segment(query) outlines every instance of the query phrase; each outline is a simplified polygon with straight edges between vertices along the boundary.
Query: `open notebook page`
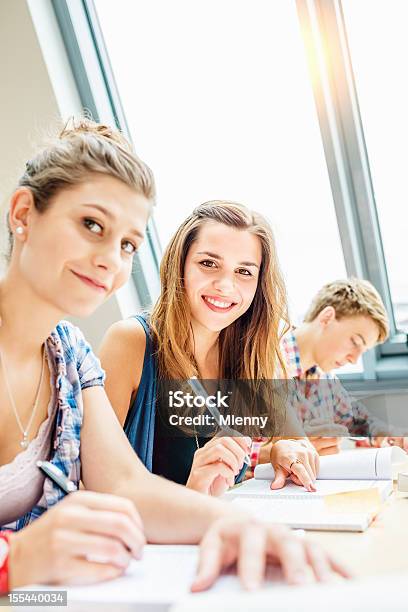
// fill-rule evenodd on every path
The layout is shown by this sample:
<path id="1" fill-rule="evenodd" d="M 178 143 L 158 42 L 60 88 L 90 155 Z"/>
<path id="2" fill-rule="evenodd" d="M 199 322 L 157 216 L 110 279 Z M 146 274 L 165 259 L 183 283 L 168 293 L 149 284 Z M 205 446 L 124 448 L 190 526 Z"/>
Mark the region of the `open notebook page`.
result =
<path id="1" fill-rule="evenodd" d="M 288 480 L 283 489 L 271 490 L 269 480 L 252 479 L 245 482 L 240 486 L 235 487 L 228 491 L 224 496 L 226 500 L 237 497 L 244 497 L 287 500 L 301 499 L 304 501 L 314 501 L 318 498 L 338 493 L 353 491 L 359 491 L 374 488 L 378 488 L 383 499 L 385 499 L 392 490 L 392 480 L 387 480 L 383 481 L 365 480 L 318 480 L 315 484 L 317 490 L 314 492 L 310 492 Z"/>

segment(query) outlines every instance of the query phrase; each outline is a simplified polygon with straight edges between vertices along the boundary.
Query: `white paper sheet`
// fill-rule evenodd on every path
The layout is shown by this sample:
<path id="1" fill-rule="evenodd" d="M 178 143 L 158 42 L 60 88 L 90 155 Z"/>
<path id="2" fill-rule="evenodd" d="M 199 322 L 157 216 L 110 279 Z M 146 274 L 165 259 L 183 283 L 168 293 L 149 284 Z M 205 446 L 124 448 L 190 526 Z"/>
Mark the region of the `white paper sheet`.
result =
<path id="1" fill-rule="evenodd" d="M 235 612 L 248 612 L 254 610 L 258 612 L 316 612 L 367 612 L 406 612 L 407 608 L 406 585 L 408 574 L 406 575 L 390 575 L 361 580 L 343 581 L 338 583 L 313 585 L 297 587 L 279 585 L 275 584 L 271 588 L 249 593 L 222 593 L 210 592 L 188 597 L 183 601 L 171 608 L 171 612 Z"/>
<path id="2" fill-rule="evenodd" d="M 147 545 L 144 549 L 143 559 L 139 561 L 132 561 L 125 575 L 117 579 L 86 586 L 59 586 L 58 589 L 67 590 L 68 594 L 68 601 L 135 603 L 168 603 L 173 602 L 189 593 L 190 586 L 194 578 L 198 555 L 198 546 L 189 546 Z M 24 586 L 24 590 L 31 589 L 56 588 L 45 585 Z"/>
<path id="3" fill-rule="evenodd" d="M 407 576 L 380 577 L 365 581 L 338 581 L 334 584 L 320 585 L 311 584 L 303 587 L 285 586 L 279 569 L 269 567 L 268 578 L 261 589 L 255 592 L 247 593 L 241 587 L 237 577 L 232 575 L 222 576 L 208 592 L 200 594 L 190 594 L 189 589 L 194 576 L 198 555 L 198 547 L 194 546 L 149 546 L 145 548 L 144 559 L 133 562 L 126 576 L 116 580 L 83 587 L 73 587 L 61 586 L 59 589 L 68 591 L 68 602 L 139 603 L 180 603 L 173 608 L 171 612 L 246 612 L 253 610 L 264 612 L 271 609 L 275 612 L 321 612 L 345 612 L 351 612 L 363 610 L 368 612 L 406 612 L 406 586 Z M 47 585 L 24 586 L 24 590 L 33 589 L 56 588 Z"/>
<path id="4" fill-rule="evenodd" d="M 24 590 L 31 590 L 54 589 L 67 590 L 68 601 L 132 603 L 172 603 L 186 596 L 190 591 L 190 587 L 195 576 L 198 557 L 198 546 L 168 545 L 147 545 L 144 550 L 143 560 L 133 561 L 130 565 L 125 576 L 117 579 L 87 586 L 62 586 L 36 585 L 24 587 Z M 216 592 L 243 592 L 238 579 L 235 575 L 224 575 L 217 581 L 212 590 Z M 272 584 L 271 580 L 282 582 L 280 570 L 270 567 L 268 571 L 269 581 L 266 588 L 271 588 Z"/>

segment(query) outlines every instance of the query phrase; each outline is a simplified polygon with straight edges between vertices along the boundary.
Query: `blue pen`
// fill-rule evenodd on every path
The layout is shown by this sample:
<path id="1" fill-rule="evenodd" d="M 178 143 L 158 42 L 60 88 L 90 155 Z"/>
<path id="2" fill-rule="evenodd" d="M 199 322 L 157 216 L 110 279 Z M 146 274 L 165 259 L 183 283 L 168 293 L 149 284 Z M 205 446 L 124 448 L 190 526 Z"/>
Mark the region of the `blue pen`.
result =
<path id="1" fill-rule="evenodd" d="M 223 431 L 226 435 L 233 437 L 242 437 L 242 434 L 236 430 L 224 425 L 220 425 L 221 414 L 216 406 L 212 405 L 207 405 L 208 409 L 211 414 L 214 418 L 217 424 Z M 207 393 L 203 386 L 196 376 L 192 376 L 187 382 L 195 394 L 204 398 L 208 397 Z M 251 466 L 251 461 L 249 456 L 247 453 L 244 458 L 244 462 L 247 466 Z"/>
<path id="2" fill-rule="evenodd" d="M 74 482 L 68 479 L 62 471 L 62 470 L 48 461 L 37 461 L 36 466 L 42 471 L 56 484 L 67 494 L 77 491 L 77 487 Z"/>

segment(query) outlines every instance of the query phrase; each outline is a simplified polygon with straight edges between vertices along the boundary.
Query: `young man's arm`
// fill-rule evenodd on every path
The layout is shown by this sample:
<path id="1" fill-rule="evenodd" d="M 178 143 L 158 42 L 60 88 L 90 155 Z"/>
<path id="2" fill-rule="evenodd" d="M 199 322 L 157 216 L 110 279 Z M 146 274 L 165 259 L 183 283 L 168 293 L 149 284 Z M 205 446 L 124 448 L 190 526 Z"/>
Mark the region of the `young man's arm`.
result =
<path id="1" fill-rule="evenodd" d="M 362 423 L 366 424 L 366 430 L 367 434 L 362 433 L 358 435 L 367 435 L 371 437 L 398 436 L 402 437 L 408 435 L 408 428 L 398 427 L 386 422 L 370 413 L 364 404 L 360 401 L 351 398 L 353 414 L 354 431 L 359 431 Z"/>
<path id="2" fill-rule="evenodd" d="M 359 436 L 366 436 L 371 438 L 393 436 L 403 436 L 407 434 L 408 430 L 389 424 L 372 414 L 362 402 L 357 400 L 347 392 L 338 378 L 334 378 L 335 390 L 335 406 L 334 410 L 335 422 L 346 425 L 350 435 Z"/>

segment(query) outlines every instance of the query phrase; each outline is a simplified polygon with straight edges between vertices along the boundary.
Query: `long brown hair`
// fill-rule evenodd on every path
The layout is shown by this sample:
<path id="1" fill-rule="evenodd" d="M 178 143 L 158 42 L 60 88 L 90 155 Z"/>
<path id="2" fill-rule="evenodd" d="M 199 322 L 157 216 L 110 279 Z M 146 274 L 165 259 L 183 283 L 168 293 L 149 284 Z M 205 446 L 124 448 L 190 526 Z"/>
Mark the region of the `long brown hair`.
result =
<path id="1" fill-rule="evenodd" d="M 151 314 L 150 321 L 157 345 L 159 376 L 163 379 L 175 379 L 184 380 L 194 375 L 200 376 L 194 355 L 190 319 L 190 309 L 184 286 L 184 270 L 187 254 L 201 227 L 208 221 L 215 221 L 238 229 L 247 230 L 259 238 L 262 248 L 262 260 L 256 293 L 249 309 L 233 323 L 219 333 L 219 377 L 232 380 L 245 379 L 255 381 L 273 379 L 279 370 L 285 372 L 285 367 L 279 346 L 281 337 L 288 330 L 288 320 L 286 290 L 277 257 L 273 232 L 267 221 L 259 214 L 238 203 L 218 200 L 204 203 L 197 207 L 180 226 L 169 243 L 163 257 L 160 270 L 161 284 L 161 294 Z"/>

